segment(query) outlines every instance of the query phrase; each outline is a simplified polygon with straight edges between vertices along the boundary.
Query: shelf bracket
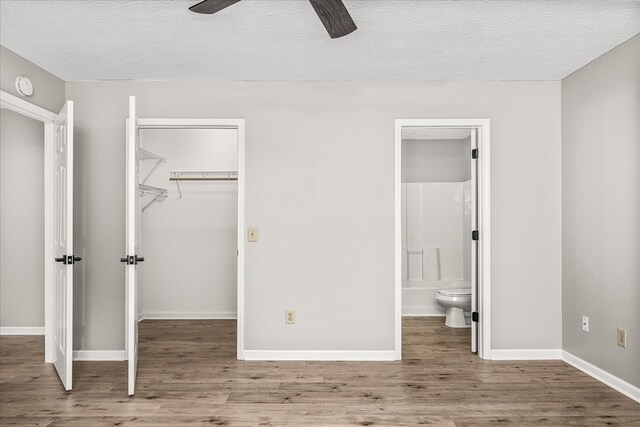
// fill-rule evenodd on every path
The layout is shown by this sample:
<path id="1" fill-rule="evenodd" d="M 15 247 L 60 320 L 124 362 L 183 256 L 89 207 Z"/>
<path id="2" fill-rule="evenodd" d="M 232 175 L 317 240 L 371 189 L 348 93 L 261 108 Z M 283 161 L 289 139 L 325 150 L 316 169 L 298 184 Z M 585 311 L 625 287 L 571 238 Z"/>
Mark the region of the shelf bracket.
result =
<path id="1" fill-rule="evenodd" d="M 159 165 L 165 161 L 164 159 L 158 159 L 155 164 L 145 177 L 141 182 L 141 183 L 145 184 L 146 182 L 159 166 Z"/>

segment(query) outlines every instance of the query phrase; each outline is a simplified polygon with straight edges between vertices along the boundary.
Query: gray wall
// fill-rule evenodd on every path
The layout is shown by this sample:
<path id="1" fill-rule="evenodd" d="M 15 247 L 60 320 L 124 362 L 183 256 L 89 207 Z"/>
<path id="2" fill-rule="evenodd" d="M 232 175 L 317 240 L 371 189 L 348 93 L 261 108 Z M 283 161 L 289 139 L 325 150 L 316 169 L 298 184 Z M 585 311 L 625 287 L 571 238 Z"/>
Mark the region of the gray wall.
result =
<path id="1" fill-rule="evenodd" d="M 492 118 L 492 196 L 493 232 L 492 267 L 493 347 L 498 348 L 561 348 L 561 233 L 560 82 L 224 82 L 202 81 L 198 82 L 69 82 L 66 95 L 76 102 L 76 246 L 86 262 L 80 263 L 76 291 L 83 307 L 76 319 L 75 344 L 82 349 L 123 349 L 124 315 L 124 272 L 120 260 L 124 246 L 124 127 L 129 95 L 137 95 L 140 117 L 237 117 L 246 119 L 247 226 L 258 226 L 260 242 L 246 245 L 246 345 L 247 349 L 388 350 L 393 349 L 394 305 L 394 118 Z M 296 326 L 284 325 L 284 309 L 296 309 Z M 528 234 L 514 230 L 536 230 Z"/>
<path id="2" fill-rule="evenodd" d="M 0 322 L 0 326 L 40 326 L 44 326 L 44 215 L 43 146 L 44 124 L 9 110 L 0 110 Z"/>
<path id="3" fill-rule="evenodd" d="M 402 182 L 462 182 L 471 179 L 470 137 L 457 140 L 452 139 L 442 140 L 402 140 Z"/>
<path id="4" fill-rule="evenodd" d="M 0 114 L 0 326 L 44 326 L 44 321 L 43 220 L 43 193 L 44 189 L 43 176 L 43 124 L 37 121 L 7 110 L 2 110 Z M 28 76 L 34 84 L 34 95 L 26 100 L 51 111 L 58 111 L 64 102 L 65 86 L 63 81 L 0 45 L 0 90 L 19 96 L 13 84 L 17 76 Z"/>
<path id="5" fill-rule="evenodd" d="M 65 82 L 52 74 L 4 47 L 0 45 L 0 89 L 16 96 L 20 96 L 15 87 L 15 79 L 19 76 L 24 76 L 29 78 L 32 82 L 34 86 L 34 93 L 31 97 L 25 98 L 28 102 L 39 106 L 53 112 L 58 112 L 63 105 L 65 100 Z"/>
<path id="6" fill-rule="evenodd" d="M 640 254 L 640 36 L 636 36 L 573 74 L 562 81 L 563 253 L 563 349 L 633 384 L 640 387 Z M 616 327 L 627 328 L 627 349 L 616 345 Z M 590 318 L 590 332 L 581 332 L 581 318 L 584 314 Z"/>

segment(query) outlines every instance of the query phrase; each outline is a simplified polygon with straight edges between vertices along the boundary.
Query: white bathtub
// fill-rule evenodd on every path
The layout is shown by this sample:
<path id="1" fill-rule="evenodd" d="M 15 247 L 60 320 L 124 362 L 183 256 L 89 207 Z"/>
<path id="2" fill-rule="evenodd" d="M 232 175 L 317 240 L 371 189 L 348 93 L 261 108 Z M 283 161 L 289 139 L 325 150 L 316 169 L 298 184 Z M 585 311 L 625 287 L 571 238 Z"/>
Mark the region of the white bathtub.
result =
<path id="1" fill-rule="evenodd" d="M 409 285 L 405 283 L 402 289 L 402 316 L 445 316 L 445 311 L 437 302 L 435 298 L 438 290 L 446 288 L 470 288 L 470 282 L 464 281 L 442 281 L 431 284 Z"/>

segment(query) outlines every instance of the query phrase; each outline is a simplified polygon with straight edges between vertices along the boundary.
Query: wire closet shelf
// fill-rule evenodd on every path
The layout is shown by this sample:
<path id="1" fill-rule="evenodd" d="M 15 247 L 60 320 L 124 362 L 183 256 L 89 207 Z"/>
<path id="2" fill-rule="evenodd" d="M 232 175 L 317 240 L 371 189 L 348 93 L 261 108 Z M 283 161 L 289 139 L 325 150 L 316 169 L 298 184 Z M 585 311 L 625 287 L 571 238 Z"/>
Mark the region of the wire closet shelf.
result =
<path id="1" fill-rule="evenodd" d="M 139 197 L 142 198 L 147 197 L 151 197 L 151 201 L 146 204 L 142 209 L 142 213 L 153 203 L 165 200 L 168 196 L 168 190 L 166 189 L 153 186 L 141 183 L 138 184 Z"/>

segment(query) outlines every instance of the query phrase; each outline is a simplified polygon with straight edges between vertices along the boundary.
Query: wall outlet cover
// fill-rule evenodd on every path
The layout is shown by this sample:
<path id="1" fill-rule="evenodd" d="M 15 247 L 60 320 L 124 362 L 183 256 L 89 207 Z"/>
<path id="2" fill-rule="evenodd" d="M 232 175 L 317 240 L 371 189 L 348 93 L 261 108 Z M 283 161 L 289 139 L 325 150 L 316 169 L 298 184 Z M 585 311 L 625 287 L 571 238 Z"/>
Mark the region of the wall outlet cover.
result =
<path id="1" fill-rule="evenodd" d="M 622 347 L 626 349 L 626 334 L 627 330 L 622 328 L 617 328 L 617 344 Z"/>
<path id="2" fill-rule="evenodd" d="M 582 330 L 585 332 L 589 332 L 589 317 L 585 316 L 583 316 L 582 319 Z"/>
<path id="3" fill-rule="evenodd" d="M 295 310 L 285 310 L 285 323 L 288 324 L 295 324 Z"/>

